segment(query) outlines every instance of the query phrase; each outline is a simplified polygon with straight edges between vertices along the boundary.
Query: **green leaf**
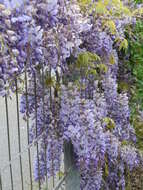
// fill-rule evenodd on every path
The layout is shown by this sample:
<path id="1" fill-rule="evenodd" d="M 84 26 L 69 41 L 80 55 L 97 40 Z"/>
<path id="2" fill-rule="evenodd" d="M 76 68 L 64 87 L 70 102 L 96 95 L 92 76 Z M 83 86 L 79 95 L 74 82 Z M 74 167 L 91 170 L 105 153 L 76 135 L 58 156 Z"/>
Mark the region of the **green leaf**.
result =
<path id="1" fill-rule="evenodd" d="M 112 65 L 115 64 L 115 59 L 113 54 L 111 54 L 109 58 L 110 65 L 111 63 Z"/>
<path id="2" fill-rule="evenodd" d="M 45 82 L 45 83 L 47 87 L 51 87 L 54 86 L 55 82 L 55 78 L 53 77 L 46 77 Z"/>
<path id="3" fill-rule="evenodd" d="M 114 120 L 108 117 L 105 117 L 103 120 L 103 121 L 106 125 L 107 129 L 111 130 L 110 131 L 114 129 L 115 127 L 115 122 L 113 121 Z"/>
<path id="4" fill-rule="evenodd" d="M 105 22 L 107 23 L 105 24 L 107 28 L 108 27 L 112 35 L 113 33 L 113 36 L 116 32 L 116 26 L 114 22 L 115 21 L 110 20 Z"/>
<path id="5" fill-rule="evenodd" d="M 105 176 L 107 177 L 109 174 L 108 163 L 106 161 L 105 166 Z"/>
<path id="6" fill-rule="evenodd" d="M 99 72 L 105 73 L 109 70 L 108 69 L 107 65 L 106 65 L 102 63 L 98 65 L 97 64 L 97 68 L 101 71 Z"/>
<path id="7" fill-rule="evenodd" d="M 128 41 L 125 39 L 123 39 L 120 44 L 119 49 L 120 50 L 127 50 L 128 46 Z"/>
<path id="8" fill-rule="evenodd" d="M 64 176 L 64 172 L 60 171 L 57 173 L 58 177 L 63 177 Z"/>
<path id="9" fill-rule="evenodd" d="M 90 66 L 90 67 L 94 67 L 94 63 L 97 61 L 100 61 L 100 57 L 96 54 L 94 54 L 89 52 L 85 52 L 80 54 L 79 55 L 76 62 L 76 67 L 78 68 L 82 68 L 82 67 L 86 68 Z"/>
<path id="10" fill-rule="evenodd" d="M 125 140 L 121 142 L 121 145 L 125 146 L 128 145 L 128 142 Z"/>

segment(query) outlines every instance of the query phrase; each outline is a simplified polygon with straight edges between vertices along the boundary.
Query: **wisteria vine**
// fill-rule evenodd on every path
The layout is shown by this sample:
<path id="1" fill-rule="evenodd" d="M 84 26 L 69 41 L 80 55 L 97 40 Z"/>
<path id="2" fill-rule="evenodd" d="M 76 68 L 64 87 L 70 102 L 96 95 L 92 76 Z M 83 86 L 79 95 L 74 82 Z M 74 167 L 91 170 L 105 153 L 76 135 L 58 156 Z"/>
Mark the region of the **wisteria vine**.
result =
<path id="1" fill-rule="evenodd" d="M 59 170 L 65 142 L 71 142 L 74 149 L 76 165 L 79 171 L 81 179 L 81 190 L 99 190 L 102 188 L 109 190 L 114 190 L 125 189 L 126 185 L 125 173 L 134 169 L 142 164 L 141 156 L 135 147 L 136 138 L 133 126 L 130 123 L 130 111 L 128 103 L 128 94 L 118 92 L 118 64 L 120 61 L 117 54 L 120 50 L 124 51 L 128 45 L 124 35 L 125 27 L 129 25 L 134 25 L 136 18 L 140 17 L 142 11 L 141 6 L 137 11 L 134 4 L 118 0 L 112 1 L 108 0 L 100 1 L 88 0 L 90 1 L 74 0 L 47 0 L 13 1 L 4 1 L 0 6 L 0 96 L 8 95 L 15 90 L 14 83 L 17 77 L 19 87 L 22 82 L 22 76 L 27 74 L 28 81 L 26 89 L 22 91 L 20 110 L 26 120 L 27 116 L 33 121 L 29 132 L 30 143 L 32 143 L 37 137 L 41 135 L 39 155 L 34 164 L 35 167 L 34 172 L 35 180 L 45 181 L 46 174 L 49 177 L 57 174 L 55 173 Z"/>

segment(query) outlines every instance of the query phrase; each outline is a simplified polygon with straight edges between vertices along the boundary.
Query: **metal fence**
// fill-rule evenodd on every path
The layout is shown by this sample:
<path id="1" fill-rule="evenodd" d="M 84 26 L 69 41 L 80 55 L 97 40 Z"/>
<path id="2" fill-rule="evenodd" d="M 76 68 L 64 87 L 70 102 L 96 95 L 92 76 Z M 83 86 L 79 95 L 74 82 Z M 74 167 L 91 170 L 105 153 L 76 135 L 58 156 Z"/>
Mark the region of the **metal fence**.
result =
<path id="1" fill-rule="evenodd" d="M 65 183 L 68 173 L 70 169 L 66 166 L 66 171 L 64 171 L 64 160 L 61 166 L 60 170 L 57 175 L 50 178 L 46 177 L 45 183 L 41 183 L 41 181 L 35 182 L 33 178 L 33 164 L 34 160 L 33 159 L 36 153 L 38 160 L 39 145 L 42 135 L 43 131 L 39 136 L 36 129 L 36 140 L 31 144 L 29 142 L 29 136 L 30 118 L 25 121 L 23 120 L 19 110 L 19 104 L 21 93 L 20 95 L 17 79 L 14 82 L 14 92 L 12 95 L 12 99 L 6 96 L 0 99 L 0 190 L 56 190 L 61 189 L 61 190 L 65 189 Z M 28 111 L 28 85 L 27 76 L 25 72 L 24 81 L 24 90 L 26 94 L 26 108 Z M 34 89 L 35 103 L 35 113 L 37 117 L 37 93 Z M 43 96 L 43 113 L 44 111 L 44 94 Z M 36 128 L 37 128 L 37 118 L 36 116 L 35 121 Z M 35 79 L 35 90 L 36 88 L 36 77 Z M 67 165 L 69 164 L 67 161 Z M 44 85 L 43 88 L 44 91 Z"/>
<path id="2" fill-rule="evenodd" d="M 16 79 L 14 82 L 14 92 L 11 98 L 6 96 L 0 99 L 0 190 L 66 190 L 80 190 L 80 179 L 79 174 L 74 164 L 74 157 L 71 144 L 65 144 L 64 149 L 63 159 L 60 170 L 57 173 L 57 175 L 50 178 L 47 176 L 44 183 L 41 183 L 41 181 L 35 182 L 33 176 L 33 170 L 34 154 L 38 159 L 39 145 L 40 141 L 44 132 L 43 130 L 40 135 L 37 135 L 35 141 L 32 143 L 29 142 L 29 130 L 31 123 L 30 119 L 23 120 L 22 116 L 19 110 L 20 98 L 21 94 L 19 88 L 19 84 Z M 143 170 L 132 172 L 130 179 L 130 186 L 129 190 L 143 190 Z M 27 76 L 25 72 L 23 90 L 25 91 L 26 99 L 26 109 L 28 110 L 29 103 L 28 102 L 28 85 Z M 35 111 L 37 116 L 37 92 L 38 91 L 34 90 L 35 102 Z M 44 92 L 43 94 L 43 114 L 44 112 Z M 37 127 L 37 117 L 35 117 L 35 124 Z M 36 90 L 36 79 L 35 81 L 35 88 Z M 44 91 L 44 85 L 43 88 Z"/>

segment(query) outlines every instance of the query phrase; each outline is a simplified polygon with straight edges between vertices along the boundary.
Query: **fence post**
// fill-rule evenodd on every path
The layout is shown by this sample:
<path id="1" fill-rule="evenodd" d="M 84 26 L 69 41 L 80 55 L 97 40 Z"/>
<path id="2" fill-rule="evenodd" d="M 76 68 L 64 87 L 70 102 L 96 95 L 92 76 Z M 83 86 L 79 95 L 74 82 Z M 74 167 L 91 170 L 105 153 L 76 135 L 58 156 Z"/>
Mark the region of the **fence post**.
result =
<path id="1" fill-rule="evenodd" d="M 80 190 L 80 179 L 79 170 L 78 172 L 77 168 L 75 164 L 74 157 L 73 147 L 71 143 L 72 142 L 65 142 L 64 147 L 64 162 L 65 172 L 69 170 L 70 168 L 70 171 L 65 181 L 65 184 L 66 190 Z"/>
<path id="2" fill-rule="evenodd" d="M 2 190 L 2 181 L 1 170 L 0 173 L 0 190 Z"/>

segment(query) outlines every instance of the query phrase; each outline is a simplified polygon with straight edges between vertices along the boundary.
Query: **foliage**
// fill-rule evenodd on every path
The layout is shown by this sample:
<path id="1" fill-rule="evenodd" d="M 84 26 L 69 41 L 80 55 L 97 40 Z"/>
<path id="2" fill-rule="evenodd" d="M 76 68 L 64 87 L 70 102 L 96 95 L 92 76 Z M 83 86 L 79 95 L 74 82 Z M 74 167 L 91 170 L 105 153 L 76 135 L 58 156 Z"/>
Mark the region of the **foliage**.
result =
<path id="1" fill-rule="evenodd" d="M 137 143 L 138 147 L 142 149 L 143 148 L 142 144 L 143 126 L 142 116 L 143 106 L 143 61 L 143 23 L 142 21 L 138 21 L 134 27 L 133 29 L 128 29 L 129 32 L 126 32 L 130 35 L 128 35 L 129 43 L 129 47 L 128 52 L 130 56 L 127 64 L 128 69 L 131 71 L 131 75 L 132 81 L 130 82 L 131 96 L 130 102 L 131 110 L 131 117 L 133 124 L 135 128 L 138 141 Z"/>
<path id="2" fill-rule="evenodd" d="M 132 18 L 136 15 L 141 15 L 142 13 L 142 7 L 138 9 L 132 10 L 126 5 L 122 1 L 118 0 L 111 1 L 109 0 L 99 1 L 101 0 L 94 2 L 96 1 L 88 0 L 78 0 L 78 1 L 80 5 L 84 10 L 82 10 L 88 14 L 92 14 L 93 15 L 95 20 L 100 20 L 101 24 L 101 27 L 103 27 L 103 29 L 108 30 L 108 31 L 111 35 L 115 35 L 114 42 L 118 42 L 117 45 L 119 46 L 119 50 L 124 49 L 125 51 L 128 47 L 128 43 L 123 34 L 124 32 L 121 33 L 120 29 L 122 28 L 122 23 L 123 25 L 126 23 L 130 24 L 132 22 Z M 121 19 L 123 21 L 120 23 Z"/>

